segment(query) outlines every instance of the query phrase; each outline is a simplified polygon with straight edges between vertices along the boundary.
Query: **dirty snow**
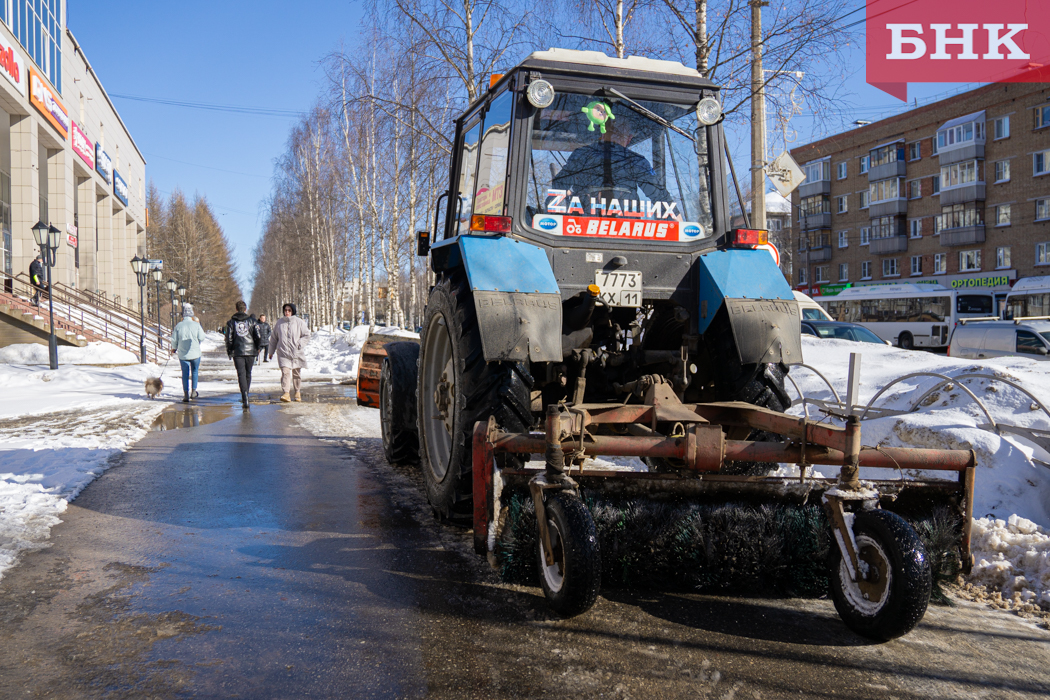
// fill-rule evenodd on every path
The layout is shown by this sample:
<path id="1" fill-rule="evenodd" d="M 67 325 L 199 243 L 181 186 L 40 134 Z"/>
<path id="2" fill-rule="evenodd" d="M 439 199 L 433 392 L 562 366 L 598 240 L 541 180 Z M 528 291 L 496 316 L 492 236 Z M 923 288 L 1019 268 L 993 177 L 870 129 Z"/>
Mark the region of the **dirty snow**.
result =
<path id="1" fill-rule="evenodd" d="M 135 353 L 106 342 L 94 341 L 84 347 L 58 346 L 59 364 L 94 365 L 137 364 L 139 359 Z M 14 344 L 0 349 L 0 364 L 49 365 L 48 346 L 36 343 Z"/>
<path id="2" fill-rule="evenodd" d="M 388 335 L 394 338 L 407 340 L 412 339 L 418 340 L 419 335 L 396 327 L 371 327 L 364 325 L 359 325 L 348 331 L 326 327 L 314 332 L 306 348 L 308 371 L 304 371 L 304 376 L 319 375 L 331 375 L 335 377 L 342 377 L 356 381 L 358 372 L 361 349 L 370 334 Z"/>

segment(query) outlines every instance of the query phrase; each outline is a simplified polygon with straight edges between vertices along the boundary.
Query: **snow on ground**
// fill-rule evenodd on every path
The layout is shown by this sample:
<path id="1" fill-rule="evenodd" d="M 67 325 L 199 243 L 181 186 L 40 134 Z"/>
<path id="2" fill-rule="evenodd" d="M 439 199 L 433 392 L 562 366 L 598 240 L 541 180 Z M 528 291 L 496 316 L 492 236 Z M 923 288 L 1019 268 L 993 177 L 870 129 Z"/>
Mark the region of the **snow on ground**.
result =
<path id="1" fill-rule="evenodd" d="M 314 332 L 306 348 L 307 368 L 303 373 L 304 377 L 323 375 L 344 376 L 355 381 L 357 377 L 361 350 L 370 333 L 370 326 L 360 324 L 349 331 L 327 327 Z M 371 333 L 406 339 L 419 339 L 419 335 L 396 327 L 371 327 Z"/>
<path id="2" fill-rule="evenodd" d="M 134 353 L 106 342 L 94 341 L 84 347 L 58 346 L 58 357 L 60 365 L 72 364 L 79 365 L 103 365 L 134 364 L 138 363 L 138 358 Z M 0 364 L 45 365 L 49 365 L 48 346 L 36 343 L 14 344 L 0 349 Z"/>
<path id="3" fill-rule="evenodd" d="M 1000 382 L 980 379 L 964 379 L 941 388 L 922 401 L 917 413 L 866 420 L 861 424 L 864 445 L 950 449 L 972 449 L 977 453 L 972 549 L 977 563 L 968 581 L 983 586 L 1012 604 L 1038 603 L 1050 610 L 1050 453 L 1028 438 L 977 427 L 990 423 L 976 402 L 958 387 L 964 386 L 977 396 L 997 423 L 1050 431 L 1050 417 L 1027 395 Z M 1050 363 L 1016 356 L 975 361 L 881 346 L 803 336 L 804 363 L 819 370 L 845 399 L 850 352 L 861 352 L 859 405 L 866 405 L 878 390 L 900 377 L 917 372 L 930 372 L 952 377 L 975 372 L 1014 382 L 1033 394 L 1041 404 L 1050 406 Z M 919 377 L 897 384 L 878 399 L 874 406 L 906 411 L 941 380 L 931 377 Z M 834 399 L 826 384 L 810 370 L 795 367 L 789 375 L 808 398 Z M 862 478 L 894 478 L 898 475 L 890 470 L 863 470 Z M 802 413 L 798 404 L 790 412 Z M 810 409 L 811 418 L 822 417 Z M 939 476 L 934 471 L 922 476 Z M 788 393 L 795 393 L 789 381 Z"/>
<path id="4" fill-rule="evenodd" d="M 200 344 L 202 352 L 205 353 L 217 351 L 224 347 L 224 343 L 225 343 L 223 334 L 217 331 L 205 331 L 205 341 Z"/>

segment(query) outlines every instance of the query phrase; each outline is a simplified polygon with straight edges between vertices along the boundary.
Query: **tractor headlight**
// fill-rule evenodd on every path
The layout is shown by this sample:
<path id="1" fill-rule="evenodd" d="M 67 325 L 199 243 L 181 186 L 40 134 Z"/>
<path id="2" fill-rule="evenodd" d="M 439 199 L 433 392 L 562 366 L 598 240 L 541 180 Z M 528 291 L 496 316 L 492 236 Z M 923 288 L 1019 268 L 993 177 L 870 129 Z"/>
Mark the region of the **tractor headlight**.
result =
<path id="1" fill-rule="evenodd" d="M 720 119 L 722 112 L 719 102 L 714 97 L 704 97 L 698 104 L 696 110 L 698 119 L 703 125 L 710 126 L 716 124 Z"/>
<path id="2" fill-rule="evenodd" d="M 530 104 L 537 108 L 545 108 L 551 105 L 555 96 L 555 92 L 551 84 L 545 80 L 539 79 L 531 81 L 527 89 L 527 98 Z"/>

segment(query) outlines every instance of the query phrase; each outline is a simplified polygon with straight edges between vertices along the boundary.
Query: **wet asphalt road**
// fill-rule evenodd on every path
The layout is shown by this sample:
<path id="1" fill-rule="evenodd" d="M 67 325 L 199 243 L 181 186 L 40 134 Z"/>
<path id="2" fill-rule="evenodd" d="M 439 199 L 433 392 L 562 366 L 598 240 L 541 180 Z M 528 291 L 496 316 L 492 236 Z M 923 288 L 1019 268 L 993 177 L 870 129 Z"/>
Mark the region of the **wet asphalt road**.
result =
<path id="1" fill-rule="evenodd" d="M 188 427 L 152 433 L 81 494 L 52 533 L 53 548 L 28 555 L 0 584 L 0 698 L 371 698 L 533 698 L 557 696 L 595 698 L 1029 698 L 1050 696 L 1050 634 L 1007 614 L 968 604 L 932 608 L 919 628 L 901 640 L 875 646 L 845 629 L 829 601 L 742 599 L 646 592 L 605 591 L 593 611 L 569 621 L 550 616 L 538 589 L 501 585 L 483 561 L 473 556 L 467 533 L 432 522 L 415 473 L 386 466 L 377 438 L 319 439 L 296 426 L 293 414 L 305 411 L 354 411 L 351 388 L 307 386 L 304 398 L 328 402 L 298 406 L 254 405 L 249 414 L 218 400 Z"/>

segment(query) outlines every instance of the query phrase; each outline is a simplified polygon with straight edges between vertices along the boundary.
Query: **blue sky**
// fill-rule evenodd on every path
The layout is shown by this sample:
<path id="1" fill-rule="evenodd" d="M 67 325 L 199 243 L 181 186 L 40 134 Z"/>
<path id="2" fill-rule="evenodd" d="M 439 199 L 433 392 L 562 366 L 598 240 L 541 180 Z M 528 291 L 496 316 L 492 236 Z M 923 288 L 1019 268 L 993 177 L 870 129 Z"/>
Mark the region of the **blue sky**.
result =
<path id="1" fill-rule="evenodd" d="M 361 6 L 346 0 L 310 0 L 301 4 L 268 0 L 241 1 L 127 2 L 67 0 L 68 26 L 83 48 L 147 160 L 147 175 L 165 195 L 178 186 L 191 198 L 197 192 L 207 197 L 233 246 L 243 293 L 250 295 L 251 252 L 261 232 L 263 205 L 269 194 L 273 162 L 282 152 L 295 117 L 192 109 L 115 97 L 122 95 L 293 112 L 307 112 L 320 92 L 323 78 L 318 61 L 342 45 L 353 46 L 360 29 Z M 853 68 L 831 133 L 840 132 L 855 119 L 876 119 L 900 112 L 905 104 L 864 83 L 864 56 L 862 43 L 852 49 L 848 65 Z M 749 150 L 747 133 L 731 133 L 730 143 L 739 172 L 746 173 Z M 908 92 L 920 101 L 963 86 L 912 84 Z M 801 145 L 808 141 L 815 126 L 812 119 L 803 115 L 791 121 Z"/>

